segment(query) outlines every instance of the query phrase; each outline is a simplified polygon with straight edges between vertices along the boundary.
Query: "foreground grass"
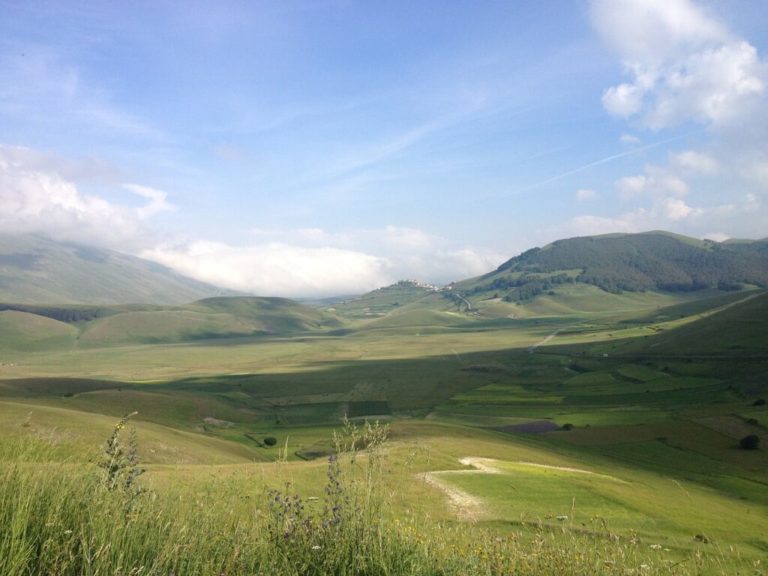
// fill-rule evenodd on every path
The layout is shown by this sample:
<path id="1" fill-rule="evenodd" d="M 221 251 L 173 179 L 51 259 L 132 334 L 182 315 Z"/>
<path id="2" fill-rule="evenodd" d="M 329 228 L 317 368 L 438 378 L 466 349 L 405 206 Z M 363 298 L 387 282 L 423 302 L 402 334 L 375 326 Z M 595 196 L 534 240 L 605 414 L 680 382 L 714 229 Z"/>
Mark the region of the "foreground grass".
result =
<path id="1" fill-rule="evenodd" d="M 227 482 L 213 481 L 207 486 L 182 484 L 158 493 L 142 489 L 131 444 L 120 425 L 116 427 L 105 453 L 96 464 L 52 463 L 48 444 L 40 440 L 20 440 L 0 445 L 0 573 L 5 576 L 56 575 L 209 575 L 442 574 L 531 574 L 675 574 L 762 573 L 760 562 L 727 558 L 717 552 L 674 557 L 643 544 L 638 537 L 617 535 L 599 527 L 576 531 L 533 524 L 511 530 L 494 530 L 432 521 L 413 514 L 393 514 L 388 504 L 385 428 L 378 426 L 348 427 L 345 435 L 336 438 L 337 455 L 328 460 L 322 497 L 307 497 L 288 482 L 278 488 L 245 490 Z M 280 477 L 279 462 L 273 472 Z"/>

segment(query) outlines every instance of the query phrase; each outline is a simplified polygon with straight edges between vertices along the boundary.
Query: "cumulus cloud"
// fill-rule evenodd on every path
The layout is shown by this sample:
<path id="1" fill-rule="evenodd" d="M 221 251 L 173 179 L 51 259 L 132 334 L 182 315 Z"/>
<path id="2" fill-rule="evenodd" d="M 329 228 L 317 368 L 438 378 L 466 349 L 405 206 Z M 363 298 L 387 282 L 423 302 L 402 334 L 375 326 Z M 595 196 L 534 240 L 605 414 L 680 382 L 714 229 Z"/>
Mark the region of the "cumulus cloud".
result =
<path id="1" fill-rule="evenodd" d="M 675 222 L 686 218 L 699 211 L 687 205 L 684 200 L 677 198 L 667 198 L 662 201 L 661 205 L 663 209 L 664 216 L 669 220 Z"/>
<path id="2" fill-rule="evenodd" d="M 711 175 L 715 174 L 720 170 L 719 162 L 710 154 L 693 150 L 687 150 L 670 155 L 670 164 L 674 167 L 690 173 L 696 174 Z"/>
<path id="3" fill-rule="evenodd" d="M 616 186 L 620 196 L 626 200 L 645 196 L 656 197 L 669 195 L 678 196 L 685 196 L 688 192 L 689 188 L 687 183 L 676 175 L 669 173 L 660 167 L 647 166 L 644 174 L 623 177 L 617 181 Z"/>
<path id="4" fill-rule="evenodd" d="M 32 232 L 45 233 L 56 239 L 79 241 L 116 248 L 124 248 L 137 245 L 146 234 L 142 220 L 158 210 L 169 207 L 162 192 L 152 190 L 153 197 L 144 188 L 142 195 L 150 200 L 146 206 L 134 208 L 113 203 L 99 196 L 83 193 L 74 182 L 61 176 L 55 167 L 62 161 L 58 160 L 50 167 L 46 167 L 46 155 L 24 148 L 0 146 L 0 228 L 7 232 L 27 233 Z"/>
<path id="5" fill-rule="evenodd" d="M 705 206 L 692 205 L 682 198 L 670 196 L 645 197 L 645 204 L 635 207 L 615 216 L 604 216 L 589 214 L 580 215 L 571 219 L 563 225 L 548 229 L 550 240 L 567 236 L 578 236 L 620 232 L 631 233 L 659 229 L 673 229 L 683 234 L 721 241 L 730 237 L 761 237 L 765 235 L 760 199 L 757 195 L 749 193 L 738 196 L 729 202 Z"/>
<path id="6" fill-rule="evenodd" d="M 630 81 L 607 88 L 603 96 L 603 103 L 607 111 L 615 116 L 628 118 L 639 116 L 646 127 L 658 130 L 692 120 L 711 126 L 726 126 L 741 121 L 758 107 L 768 81 L 768 66 L 759 57 L 756 49 L 749 42 L 738 38 L 710 14 L 690 0 L 592 0 L 591 13 L 594 26 L 608 44 L 618 52 Z"/>

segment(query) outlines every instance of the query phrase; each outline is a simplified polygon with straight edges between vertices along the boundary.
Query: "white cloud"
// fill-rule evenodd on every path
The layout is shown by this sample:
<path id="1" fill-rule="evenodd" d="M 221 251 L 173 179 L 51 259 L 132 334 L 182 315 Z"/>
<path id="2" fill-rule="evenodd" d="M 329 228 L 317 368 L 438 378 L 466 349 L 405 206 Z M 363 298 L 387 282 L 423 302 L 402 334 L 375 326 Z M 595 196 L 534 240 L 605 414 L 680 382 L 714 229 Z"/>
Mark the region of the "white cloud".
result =
<path id="1" fill-rule="evenodd" d="M 678 221 L 686 218 L 699 211 L 689 207 L 682 199 L 676 198 L 667 198 L 662 201 L 662 204 L 664 216 L 671 221 Z"/>
<path id="2" fill-rule="evenodd" d="M 759 107 L 768 81 L 768 66 L 760 59 L 754 46 L 736 37 L 702 8 L 689 0 L 592 0 L 592 22 L 601 35 L 619 54 L 631 80 L 606 89 L 602 102 L 609 113 L 624 118 L 639 116 L 647 127 L 658 130 L 690 120 L 713 126 L 731 125 L 749 116 Z"/>
<path id="3" fill-rule="evenodd" d="M 391 266 L 388 260 L 360 252 L 330 248 L 311 248 L 275 243 L 238 247 L 216 242 L 198 241 L 187 245 L 177 246 L 161 246 L 141 253 L 142 257 L 162 263 L 188 276 L 224 287 L 264 295 L 302 296 L 319 295 L 337 295 L 364 292 L 395 281 L 390 271 Z"/>
<path id="4" fill-rule="evenodd" d="M 674 59 L 713 43 L 727 41 L 730 35 L 723 25 L 690 0 L 592 0 L 591 13 L 593 23 L 605 41 L 621 54 L 627 62 L 638 67 L 643 63 L 658 66 L 670 58 Z"/>
<path id="5" fill-rule="evenodd" d="M 309 246 L 270 241 L 244 246 L 234 246 L 219 242 L 199 241 L 176 245 L 166 245 L 143 251 L 140 256 L 156 261 L 194 278 L 228 288 L 265 295 L 279 295 L 293 297 L 338 295 L 361 293 L 404 279 L 415 279 L 443 283 L 481 274 L 492 269 L 506 258 L 499 255 L 489 255 L 469 248 L 429 251 L 424 243 L 418 249 L 387 253 L 385 249 L 393 244 L 390 235 L 394 226 L 380 230 L 378 253 L 387 255 L 375 255 L 365 251 L 327 246 Z M 357 234 L 334 235 L 316 229 L 315 240 L 346 242 Z M 367 242 L 370 248 L 373 231 L 364 231 L 361 236 L 368 235 Z M 414 246 L 406 235 L 402 247 Z M 304 231 L 299 231 L 299 241 Z"/>
<path id="6" fill-rule="evenodd" d="M 60 175 L 59 168 L 67 163 L 60 159 L 52 159 L 41 153 L 26 148 L 0 146 L 0 229 L 6 232 L 19 233 L 45 233 L 56 239 L 78 241 L 125 250 L 129 250 L 147 241 L 147 231 L 142 221 L 157 212 L 170 207 L 163 192 L 136 185 L 130 185 L 130 190 L 150 200 L 146 205 L 135 208 L 112 203 L 97 195 L 87 194 L 80 191 L 76 183 Z"/>
<path id="7" fill-rule="evenodd" d="M 647 196 L 654 197 L 665 196 L 670 194 L 676 196 L 685 196 L 689 190 L 687 183 L 680 178 L 656 166 L 647 166 L 644 174 L 623 177 L 617 181 L 616 186 L 621 197 L 626 200 Z"/>
<path id="8" fill-rule="evenodd" d="M 595 190 L 589 189 L 580 189 L 576 191 L 576 199 L 581 202 L 586 201 L 597 199 L 599 195 Z"/>
<path id="9" fill-rule="evenodd" d="M 611 87 L 606 90 L 602 97 L 603 104 L 607 111 L 613 115 L 621 117 L 627 117 L 635 115 L 642 109 L 644 92 L 638 86 L 634 85 L 624 83 L 617 86 Z"/>
<path id="10" fill-rule="evenodd" d="M 712 232 L 704 235 L 703 238 L 715 241 L 716 242 L 723 242 L 731 238 L 730 236 L 724 233 L 720 232 Z"/>
<path id="11" fill-rule="evenodd" d="M 381 268 L 377 287 L 402 279 L 413 279 L 442 284 L 486 273 L 508 258 L 510 254 L 469 246 L 461 246 L 445 238 L 431 234 L 419 229 L 389 225 L 381 228 L 348 230 L 343 232 L 330 232 L 319 228 L 254 230 L 258 243 L 248 247 L 232 249 L 253 250 L 260 249 L 266 245 L 277 245 L 305 250 L 317 250 L 329 248 L 343 252 L 352 252 L 374 256 L 387 264 Z M 367 289 L 364 282 L 358 286 L 357 292 Z M 328 293 L 340 293 L 331 288 Z M 300 295 L 310 295 L 307 291 Z M 256 261 L 255 267 L 261 265 Z M 312 287 L 302 287 L 306 290 Z"/>
<path id="12" fill-rule="evenodd" d="M 137 209 L 137 214 L 141 219 L 145 219 L 157 213 L 168 211 L 175 211 L 176 207 L 167 201 L 168 194 L 166 192 L 145 186 L 127 183 L 122 186 L 128 190 L 139 196 L 149 200 L 148 204 Z"/>
<path id="13" fill-rule="evenodd" d="M 716 174 L 720 170 L 719 162 L 711 155 L 706 153 L 693 150 L 688 150 L 670 155 L 670 162 L 673 167 L 695 174 L 710 175 Z"/>

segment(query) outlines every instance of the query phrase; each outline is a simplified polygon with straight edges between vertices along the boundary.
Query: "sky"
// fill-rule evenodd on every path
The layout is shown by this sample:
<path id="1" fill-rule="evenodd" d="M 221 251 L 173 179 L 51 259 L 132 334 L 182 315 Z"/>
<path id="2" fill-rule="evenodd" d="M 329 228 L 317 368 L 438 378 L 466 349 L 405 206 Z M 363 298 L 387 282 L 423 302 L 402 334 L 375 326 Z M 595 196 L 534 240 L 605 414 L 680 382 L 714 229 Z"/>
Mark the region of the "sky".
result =
<path id="1" fill-rule="evenodd" d="M 92 244 L 149 258 L 199 280 L 256 294 L 304 297 L 356 294 L 406 278 L 441 284 L 485 273 L 523 250 L 572 236 L 660 229 L 713 240 L 768 237 L 768 6 L 764 0 L 387 0 L 138 1 L 0 0 L 0 230 Z"/>

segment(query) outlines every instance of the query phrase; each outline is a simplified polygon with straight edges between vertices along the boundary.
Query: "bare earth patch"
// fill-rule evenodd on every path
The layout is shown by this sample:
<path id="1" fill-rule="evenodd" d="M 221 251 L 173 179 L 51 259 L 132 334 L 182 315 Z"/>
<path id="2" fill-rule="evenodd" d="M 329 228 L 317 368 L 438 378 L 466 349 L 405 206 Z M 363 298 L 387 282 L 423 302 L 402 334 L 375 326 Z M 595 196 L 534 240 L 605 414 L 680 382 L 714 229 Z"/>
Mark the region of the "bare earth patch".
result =
<path id="1" fill-rule="evenodd" d="M 484 503 L 482 499 L 450 484 L 443 477 L 449 475 L 482 474 L 491 474 L 512 473 L 501 470 L 497 465 L 497 460 L 491 458 L 473 457 L 468 456 L 458 460 L 462 464 L 473 468 L 466 470 L 448 470 L 428 472 L 419 475 L 424 481 L 440 490 L 446 495 L 453 510 L 460 520 L 475 522 L 482 518 L 486 513 Z M 616 478 L 587 470 L 571 467 L 541 464 L 522 461 L 518 461 L 513 464 L 572 473 L 593 475 L 611 479 L 620 482 L 625 482 Z"/>
<path id="2" fill-rule="evenodd" d="M 442 472 L 429 472 L 422 475 L 424 481 L 442 491 L 447 497 L 451 507 L 459 519 L 464 521 L 475 522 L 483 516 L 484 508 L 482 500 L 475 496 L 448 483 L 439 476 L 450 471 L 444 471 Z M 476 471 L 463 471 L 466 472 L 478 472 Z"/>

